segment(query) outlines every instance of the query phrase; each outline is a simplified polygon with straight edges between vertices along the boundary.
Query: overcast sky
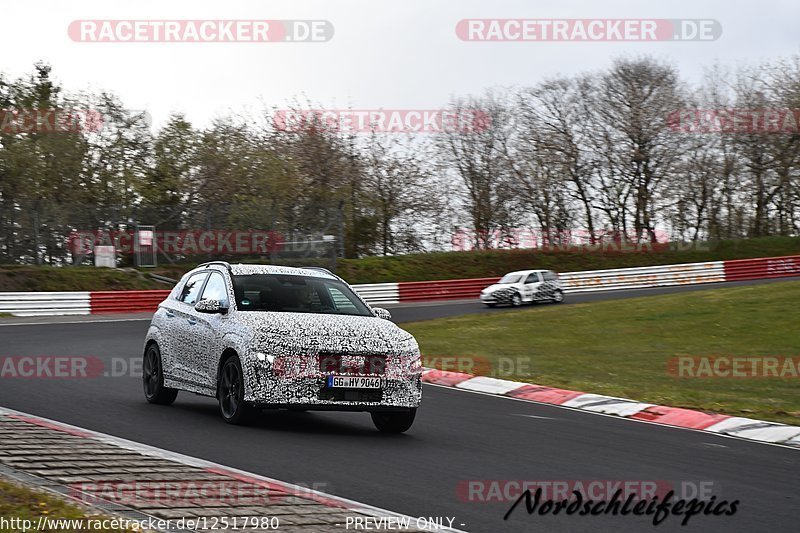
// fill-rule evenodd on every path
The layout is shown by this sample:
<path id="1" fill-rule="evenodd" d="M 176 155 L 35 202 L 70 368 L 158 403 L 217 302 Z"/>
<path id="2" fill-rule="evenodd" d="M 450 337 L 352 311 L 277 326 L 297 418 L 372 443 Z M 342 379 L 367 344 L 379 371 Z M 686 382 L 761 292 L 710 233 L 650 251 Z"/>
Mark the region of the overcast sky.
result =
<path id="1" fill-rule="evenodd" d="M 70 91 L 106 89 L 119 95 L 129 108 L 148 109 L 158 125 L 173 111 L 184 112 L 192 122 L 204 126 L 211 118 L 233 112 L 258 112 L 264 105 L 281 107 L 297 95 L 328 107 L 428 109 L 444 106 L 451 96 L 479 92 L 488 87 L 531 84 L 549 76 L 604 68 L 615 56 L 648 53 L 675 63 L 688 80 L 698 79 L 703 68 L 717 61 L 730 65 L 787 56 L 800 51 L 800 3 L 796 0 L 727 1 L 677 0 L 657 2 L 653 0 L 392 0 L 102 0 L 2 0 L 1 71 L 12 78 L 30 72 L 38 59 L 51 63 L 56 77 Z M 72 41 L 66 31 L 71 21 L 82 19 L 321 19 L 330 21 L 336 33 L 328 43 L 84 43 Z M 722 24 L 722 37 L 712 42 L 465 42 L 456 37 L 456 23 L 464 18 L 630 18 L 715 19 Z"/>

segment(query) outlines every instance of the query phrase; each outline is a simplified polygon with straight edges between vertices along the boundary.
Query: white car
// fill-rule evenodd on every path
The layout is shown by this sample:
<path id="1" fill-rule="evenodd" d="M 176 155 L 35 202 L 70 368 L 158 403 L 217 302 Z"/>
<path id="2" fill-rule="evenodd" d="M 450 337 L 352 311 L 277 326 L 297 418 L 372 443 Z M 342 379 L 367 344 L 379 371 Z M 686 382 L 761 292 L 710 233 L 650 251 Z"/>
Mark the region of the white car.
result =
<path id="1" fill-rule="evenodd" d="M 155 313 L 145 341 L 143 369 L 144 390 L 147 402 L 170 405 L 181 390 L 217 398 L 223 419 L 230 423 L 242 423 L 262 409 L 368 411 L 379 431 L 397 433 L 409 430 L 422 397 L 420 351 L 414 337 L 393 323 L 388 310 L 370 307 L 345 281 L 326 270 L 262 265 L 232 265 L 218 261 L 204 264 L 185 275 Z"/>
<path id="2" fill-rule="evenodd" d="M 549 270 L 526 270 L 508 273 L 496 283 L 482 290 L 480 297 L 481 302 L 490 307 L 500 304 L 519 306 L 523 304 L 543 301 L 562 302 L 564 297 L 562 284 L 557 273 Z"/>

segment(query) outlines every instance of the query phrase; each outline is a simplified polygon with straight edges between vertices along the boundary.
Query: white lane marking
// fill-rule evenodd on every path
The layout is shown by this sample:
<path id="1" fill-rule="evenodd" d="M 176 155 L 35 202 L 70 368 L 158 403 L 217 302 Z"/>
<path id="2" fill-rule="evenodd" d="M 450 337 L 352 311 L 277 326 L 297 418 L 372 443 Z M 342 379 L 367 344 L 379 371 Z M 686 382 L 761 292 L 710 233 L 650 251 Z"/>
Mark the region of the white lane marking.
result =
<path id="1" fill-rule="evenodd" d="M 542 419 L 551 420 L 555 420 L 555 418 L 543 416 L 534 415 L 526 414 L 514 414 L 511 416 L 521 416 L 531 418 Z"/>
<path id="2" fill-rule="evenodd" d="M 770 442 L 756 440 L 723 433 L 710 433 L 704 430 L 668 425 L 650 421 L 631 418 L 627 418 L 595 411 L 588 411 L 583 409 L 561 405 L 542 402 L 530 399 L 488 393 L 472 390 L 431 383 L 424 383 L 424 385 L 440 388 L 448 390 L 481 395 L 501 399 L 531 403 L 554 408 L 564 409 L 583 414 L 605 417 L 627 422 L 648 424 L 663 428 L 701 433 L 705 435 L 713 435 L 720 438 L 725 438 L 760 445 L 765 445 L 783 448 L 798 451 L 800 447 Z M 795 439 L 790 439 L 793 444 Z"/>
<path id="3" fill-rule="evenodd" d="M 213 468 L 290 488 L 300 493 L 313 494 L 321 498 L 339 502 L 348 506 L 347 510 L 380 517 L 408 518 L 412 521 L 419 517 L 413 517 L 374 506 L 297 485 L 225 465 L 186 455 L 84 428 L 0 406 L 0 415 L 13 415 L 25 417 L 41 421 L 75 432 L 82 432 L 88 434 L 90 438 L 124 449 L 202 469 Z M 442 527 L 431 525 L 427 527 L 418 527 L 418 529 L 434 531 L 443 531 L 455 533 L 467 533 L 454 528 Z"/>

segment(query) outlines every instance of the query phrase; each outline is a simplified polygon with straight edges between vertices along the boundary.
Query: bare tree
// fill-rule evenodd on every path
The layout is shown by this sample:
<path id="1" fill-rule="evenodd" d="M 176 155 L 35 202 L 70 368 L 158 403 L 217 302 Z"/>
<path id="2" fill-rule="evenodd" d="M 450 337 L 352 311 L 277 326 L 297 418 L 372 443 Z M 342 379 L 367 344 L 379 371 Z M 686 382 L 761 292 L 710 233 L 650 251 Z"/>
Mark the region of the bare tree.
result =
<path id="1" fill-rule="evenodd" d="M 464 199 L 465 209 L 474 233 L 474 246 L 479 249 L 491 248 L 494 234 L 508 235 L 512 226 L 517 222 L 513 208 L 514 192 L 509 179 L 509 168 L 504 153 L 508 141 L 510 117 L 507 102 L 488 91 L 484 96 L 477 98 L 473 97 L 457 100 L 449 106 L 449 111 L 459 117 L 482 117 L 483 121 L 461 131 L 450 131 L 439 134 L 438 140 L 439 154 L 461 180 L 465 189 Z"/>
<path id="2" fill-rule="evenodd" d="M 605 202 L 618 205 L 606 205 L 604 209 L 623 233 L 628 234 L 627 213 L 631 214 L 635 240 L 656 242 L 655 229 L 659 207 L 656 200 L 660 187 L 667 186 L 680 156 L 684 139 L 670 131 L 668 121 L 670 114 L 684 107 L 684 90 L 675 68 L 646 57 L 634 59 L 622 59 L 615 61 L 611 69 L 593 80 L 596 91 L 587 95 L 591 99 L 592 135 L 601 165 L 601 186 Z"/>

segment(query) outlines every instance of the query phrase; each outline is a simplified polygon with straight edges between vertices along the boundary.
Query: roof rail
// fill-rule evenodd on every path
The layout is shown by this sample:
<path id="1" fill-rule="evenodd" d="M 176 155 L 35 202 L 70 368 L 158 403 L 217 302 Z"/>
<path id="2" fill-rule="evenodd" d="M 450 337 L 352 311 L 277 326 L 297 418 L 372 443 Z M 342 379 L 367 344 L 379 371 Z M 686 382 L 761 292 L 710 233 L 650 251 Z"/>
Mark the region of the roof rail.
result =
<path id="1" fill-rule="evenodd" d="M 329 274 L 332 276 L 336 276 L 336 274 L 335 274 L 326 268 L 324 267 L 294 267 L 297 268 L 301 268 L 307 270 L 315 270 L 319 272 L 326 272 L 324 273 Z"/>
<path id="2" fill-rule="evenodd" d="M 226 268 L 229 272 L 231 271 L 231 267 L 229 263 L 225 261 L 221 261 L 217 260 L 218 261 L 211 261 L 204 263 L 200 264 L 197 268 L 204 267 L 212 265 L 220 265 Z"/>

